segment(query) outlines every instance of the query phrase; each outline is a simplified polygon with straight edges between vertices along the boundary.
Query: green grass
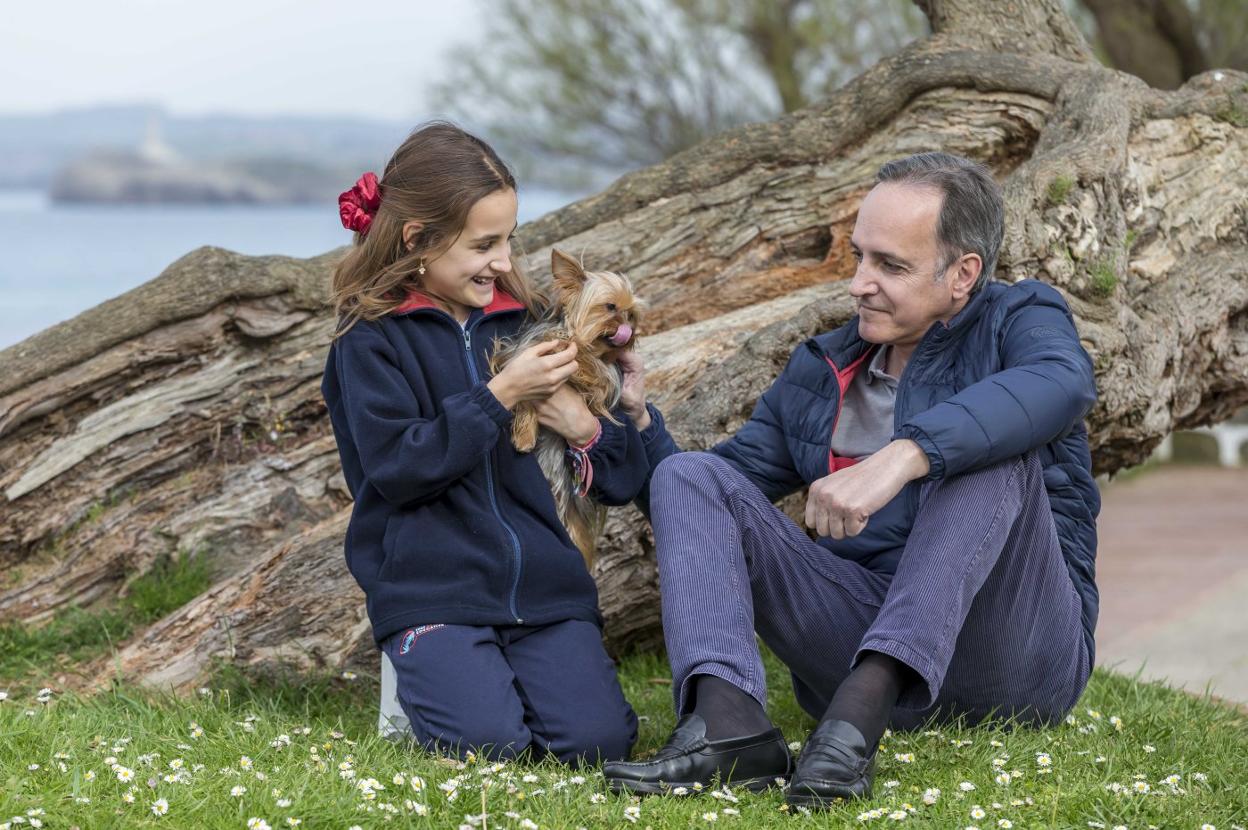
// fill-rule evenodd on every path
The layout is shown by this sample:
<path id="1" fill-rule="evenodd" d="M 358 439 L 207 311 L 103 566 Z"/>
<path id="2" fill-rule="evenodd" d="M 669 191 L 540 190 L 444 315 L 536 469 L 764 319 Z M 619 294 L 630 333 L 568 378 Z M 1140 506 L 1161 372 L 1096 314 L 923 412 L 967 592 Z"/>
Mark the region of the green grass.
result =
<path id="1" fill-rule="evenodd" d="M 1217 111 L 1215 115 L 1216 118 L 1238 128 L 1248 127 L 1248 111 L 1232 100 L 1228 100 L 1228 103 Z"/>
<path id="2" fill-rule="evenodd" d="M 89 698 L 54 695 L 44 704 L 31 695 L 12 695 L 0 705 L 0 821 L 35 810 L 44 827 L 117 828 L 145 827 L 244 828 L 253 816 L 276 828 L 299 818 L 305 827 L 454 827 L 473 822 L 484 828 L 522 828 L 526 819 L 542 828 L 627 827 L 626 808 L 639 809 L 638 828 L 897 826 L 889 813 L 905 812 L 904 826 L 929 828 L 998 827 L 1003 819 L 1016 828 L 1105 826 L 1198 828 L 1206 821 L 1223 830 L 1248 823 L 1248 727 L 1237 711 L 1180 692 L 1099 671 L 1069 723 L 1050 729 L 942 726 L 924 732 L 891 735 L 884 740 L 874 799 L 840 806 L 821 816 L 790 815 L 780 793 L 634 799 L 606 794 L 601 775 L 551 763 L 492 766 L 482 762 L 459 765 L 376 737 L 376 678 L 303 678 L 290 674 L 253 682 L 232 672 L 199 693 L 183 699 L 124 687 Z M 674 722 L 665 663 L 654 655 L 625 660 L 620 679 L 642 719 L 639 755 L 659 746 Z M 813 722 L 795 708 L 783 668 L 768 656 L 771 714 L 790 740 L 802 741 Z M 159 798 L 169 805 L 163 817 L 151 811 Z M 1002 771 L 1012 775 L 1008 785 L 996 780 Z M 380 785 L 361 789 L 368 778 Z"/>
<path id="3" fill-rule="evenodd" d="M 1106 298 L 1112 296 L 1118 283 L 1118 279 L 1112 258 L 1102 258 L 1092 263 L 1089 272 L 1092 290 L 1097 297 Z"/>
<path id="4" fill-rule="evenodd" d="M 158 560 L 150 570 L 130 585 L 124 604 L 138 616 L 140 622 L 145 623 L 158 619 L 184 604 L 208 588 L 211 583 L 211 575 L 207 556 L 183 554 Z"/>
<path id="5" fill-rule="evenodd" d="M 71 670 L 77 665 L 111 652 L 116 644 L 128 638 L 141 626 L 161 618 L 199 594 L 211 584 L 206 556 L 181 555 L 158 560 L 150 570 L 131 584 L 125 597 L 113 605 L 89 609 L 70 607 L 58 613 L 47 624 L 35 627 L 18 622 L 0 625 L 0 688 L 31 690 L 50 682 L 52 672 Z"/>
<path id="6" fill-rule="evenodd" d="M 1065 175 L 1059 175 L 1049 182 L 1046 192 L 1046 196 L 1048 203 L 1052 206 L 1057 206 L 1066 203 L 1075 183 L 1072 177 Z"/>

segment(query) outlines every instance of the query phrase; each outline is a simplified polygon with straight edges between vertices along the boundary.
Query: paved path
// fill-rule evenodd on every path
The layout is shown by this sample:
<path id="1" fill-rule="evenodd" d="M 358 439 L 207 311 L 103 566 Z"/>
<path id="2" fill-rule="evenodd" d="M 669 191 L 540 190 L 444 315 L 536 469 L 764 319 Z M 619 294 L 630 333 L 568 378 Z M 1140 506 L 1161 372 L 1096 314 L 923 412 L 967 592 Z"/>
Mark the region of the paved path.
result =
<path id="1" fill-rule="evenodd" d="M 1209 686 L 1217 696 L 1248 705 L 1248 468 L 1234 469 L 1169 465 L 1105 487 L 1099 530 L 1097 581 L 1101 592 L 1101 614 L 1097 632 L 1098 664 L 1129 674 L 1143 667 L 1142 676 L 1201 693 Z"/>

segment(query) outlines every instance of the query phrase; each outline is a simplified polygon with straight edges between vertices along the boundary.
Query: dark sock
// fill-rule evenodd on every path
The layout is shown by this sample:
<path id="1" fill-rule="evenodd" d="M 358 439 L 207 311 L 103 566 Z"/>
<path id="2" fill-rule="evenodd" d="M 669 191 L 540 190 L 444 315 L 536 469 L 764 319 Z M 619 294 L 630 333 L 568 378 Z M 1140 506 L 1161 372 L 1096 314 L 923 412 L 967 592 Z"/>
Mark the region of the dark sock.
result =
<path id="1" fill-rule="evenodd" d="M 848 721 L 863 734 L 868 748 L 874 746 L 882 736 L 894 707 L 904 687 L 918 679 L 917 673 L 893 657 L 876 652 L 868 652 L 852 672 L 839 686 L 823 718 Z"/>
<path id="2" fill-rule="evenodd" d="M 756 699 L 733 684 L 714 675 L 698 674 L 693 679 L 694 706 L 691 712 L 698 715 L 706 722 L 707 739 L 712 741 L 730 738 L 750 736 L 771 730 L 773 726 L 764 709 Z"/>

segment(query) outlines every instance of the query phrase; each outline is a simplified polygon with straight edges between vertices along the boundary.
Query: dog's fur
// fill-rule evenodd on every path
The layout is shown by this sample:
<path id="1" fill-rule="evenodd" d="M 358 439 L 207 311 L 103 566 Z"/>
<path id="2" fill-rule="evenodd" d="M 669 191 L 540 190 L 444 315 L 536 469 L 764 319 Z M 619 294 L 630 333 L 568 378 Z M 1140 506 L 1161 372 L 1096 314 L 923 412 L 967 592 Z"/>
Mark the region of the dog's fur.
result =
<path id="1" fill-rule="evenodd" d="M 640 304 L 633 295 L 631 284 L 625 275 L 603 271 L 586 272 L 580 263 L 558 250 L 552 250 L 555 302 L 545 318 L 525 328 L 515 337 L 496 343 L 491 360 L 491 371 L 496 374 L 516 355 L 535 344 L 553 339 L 577 343 L 577 370 L 567 382 L 582 395 L 595 417 L 606 417 L 616 423 L 610 412 L 618 405 L 621 391 L 621 373 L 615 362 L 619 352 L 634 348 L 639 320 Z M 534 404 L 524 401 L 515 408 L 512 433 L 513 444 L 521 453 L 536 450 L 539 463 L 551 487 L 559 516 L 574 543 L 592 569 L 597 538 L 605 518 L 605 509 L 588 498 L 576 495 L 577 485 L 565 455 L 568 443 L 556 433 L 540 428 Z M 632 337 L 618 346 L 611 341 L 624 325 L 631 327 Z"/>

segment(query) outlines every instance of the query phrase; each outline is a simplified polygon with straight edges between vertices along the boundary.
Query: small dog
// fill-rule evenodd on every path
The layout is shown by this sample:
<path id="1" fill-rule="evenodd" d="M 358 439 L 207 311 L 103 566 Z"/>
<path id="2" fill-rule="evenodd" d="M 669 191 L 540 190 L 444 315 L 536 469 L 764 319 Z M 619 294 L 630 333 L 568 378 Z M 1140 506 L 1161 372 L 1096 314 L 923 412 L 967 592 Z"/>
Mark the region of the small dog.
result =
<path id="1" fill-rule="evenodd" d="M 490 366 L 495 375 L 514 356 L 535 344 L 553 339 L 577 344 L 577 369 L 568 382 L 583 397 L 591 413 L 618 423 L 610 414 L 620 400 L 622 377 L 615 360 L 621 352 L 635 347 L 641 302 L 634 297 L 630 281 L 624 275 L 603 271 L 586 272 L 578 261 L 557 250 L 551 251 L 555 302 L 546 318 L 524 329 L 515 337 L 495 344 Z M 605 519 L 605 509 L 586 496 L 589 486 L 585 455 L 569 448 L 563 437 L 539 426 L 534 404 L 521 402 L 515 409 L 512 433 L 513 444 L 520 453 L 536 450 L 539 463 L 552 489 L 559 517 L 591 569 L 598 535 Z"/>

